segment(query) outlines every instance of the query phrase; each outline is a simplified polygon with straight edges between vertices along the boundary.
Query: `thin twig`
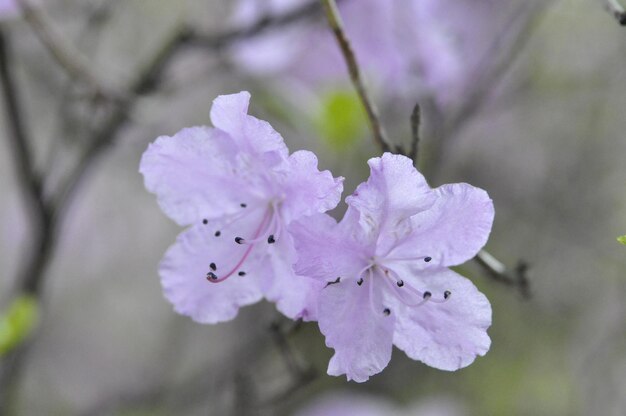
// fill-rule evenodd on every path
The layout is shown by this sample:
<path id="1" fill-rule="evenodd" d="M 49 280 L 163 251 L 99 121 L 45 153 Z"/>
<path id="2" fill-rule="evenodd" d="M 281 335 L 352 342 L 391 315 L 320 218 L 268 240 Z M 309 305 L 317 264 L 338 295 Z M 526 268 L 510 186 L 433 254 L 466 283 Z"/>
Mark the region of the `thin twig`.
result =
<path id="1" fill-rule="evenodd" d="M 626 9 L 620 4 L 619 0 L 606 0 L 606 8 L 615 18 L 621 26 L 626 26 Z"/>
<path id="2" fill-rule="evenodd" d="M 67 72 L 70 77 L 77 78 L 89 85 L 97 95 L 112 101 L 120 100 L 123 96 L 112 87 L 105 84 L 93 71 L 84 57 L 67 42 L 63 38 L 50 23 L 42 11 L 37 7 L 31 5 L 28 0 L 17 0 L 21 8 L 25 20 L 30 26 L 37 37 L 42 43 L 61 67 Z"/>
<path id="3" fill-rule="evenodd" d="M 481 250 L 474 259 L 480 266 L 484 268 L 492 279 L 510 286 L 517 287 L 524 299 L 528 299 L 531 297 L 530 282 L 528 278 L 527 273 L 529 266 L 525 261 L 521 260 L 519 261 L 513 270 L 508 270 L 504 264 L 499 261 L 492 255 L 485 250 Z"/>
<path id="4" fill-rule="evenodd" d="M 418 149 L 420 138 L 421 112 L 420 104 L 416 104 L 413 109 L 410 120 L 411 128 L 411 144 L 410 149 L 407 156 L 413 160 L 416 165 L 418 161 Z"/>
<path id="5" fill-rule="evenodd" d="M 343 24 L 335 0 L 321 0 L 323 5 L 328 23 L 333 32 L 338 45 L 345 60 L 351 81 L 355 88 L 366 112 L 368 121 L 372 130 L 376 144 L 380 147 L 383 152 L 390 151 L 391 147 L 379 118 L 378 111 L 374 103 L 369 96 L 368 91 L 363 81 L 357 59 L 347 36 L 343 28 Z"/>

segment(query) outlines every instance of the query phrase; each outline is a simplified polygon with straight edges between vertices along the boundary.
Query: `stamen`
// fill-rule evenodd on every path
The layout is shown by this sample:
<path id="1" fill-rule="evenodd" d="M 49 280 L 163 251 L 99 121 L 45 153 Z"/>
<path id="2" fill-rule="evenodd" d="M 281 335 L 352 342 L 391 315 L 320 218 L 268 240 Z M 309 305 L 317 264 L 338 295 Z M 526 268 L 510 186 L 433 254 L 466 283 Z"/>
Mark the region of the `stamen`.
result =
<path id="1" fill-rule="evenodd" d="M 423 294 L 423 299 L 428 300 L 426 299 L 430 299 L 432 297 L 432 293 L 428 291 L 425 291 Z"/>
<path id="2" fill-rule="evenodd" d="M 215 237 L 219 237 L 221 235 L 221 231 L 217 230 L 214 234 Z"/>
<path id="3" fill-rule="evenodd" d="M 208 220 L 207 219 L 203 219 L 202 222 L 204 225 L 208 224 Z"/>
<path id="4" fill-rule="evenodd" d="M 270 235 L 267 240 L 268 244 L 274 244 L 276 241 L 274 235 Z"/>
<path id="5" fill-rule="evenodd" d="M 341 279 L 341 277 L 337 277 L 334 281 L 327 282 L 327 285 L 326 283 L 325 288 L 331 285 L 340 283 Z"/>
<path id="6" fill-rule="evenodd" d="M 403 287 L 404 285 L 404 284 L 403 280 L 400 280 L 396 282 L 397 286 L 399 287 Z"/>
<path id="7" fill-rule="evenodd" d="M 404 283 L 393 270 L 386 270 L 383 277 L 384 279 L 388 284 L 390 288 L 395 291 L 400 301 L 406 305 L 411 307 L 420 306 L 427 302 L 440 303 L 444 303 L 451 296 L 451 292 L 447 290 L 443 294 L 443 299 L 439 299 L 433 298 L 432 292 L 428 291 L 421 292 L 410 285 L 406 285 L 406 288 L 401 291 L 397 288 L 404 286 Z M 412 295 L 414 299 L 420 299 L 418 302 L 412 301 L 406 298 L 406 295 Z M 391 284 L 394 279 L 396 281 L 396 285 Z M 402 286 L 398 283 L 403 282 Z M 384 277 L 389 277 L 387 280 Z"/>
<path id="8" fill-rule="evenodd" d="M 359 278 L 357 281 L 357 285 L 361 286 L 363 284 L 364 280 L 363 278 Z"/>
<path id="9" fill-rule="evenodd" d="M 432 259 L 432 258 L 427 256 L 427 257 L 424 258 L 424 262 L 428 262 L 427 263 L 431 261 Z"/>
<path id="10" fill-rule="evenodd" d="M 212 281 L 218 280 L 216 279 L 219 277 L 212 272 L 208 272 L 207 275 L 207 280 Z"/>
<path id="11" fill-rule="evenodd" d="M 241 237 L 235 237 L 235 242 L 238 244 L 243 244 L 243 243 L 245 240 Z"/>
<path id="12" fill-rule="evenodd" d="M 389 316 L 391 312 L 392 311 L 388 308 L 386 308 L 383 310 L 383 314 L 386 316 Z"/>
<path id="13" fill-rule="evenodd" d="M 247 204 L 243 203 L 242 204 L 241 202 L 240 207 L 245 208 L 247 207 Z"/>
<path id="14" fill-rule="evenodd" d="M 245 276 L 246 274 L 247 273 L 243 271 L 239 271 L 238 274 L 240 276 Z"/>
<path id="15" fill-rule="evenodd" d="M 216 265 L 215 263 L 211 263 L 210 266 L 210 267 L 212 271 L 216 271 L 217 269 Z"/>
<path id="16" fill-rule="evenodd" d="M 452 294 L 451 291 L 447 290 L 445 291 L 444 292 L 444 299 L 448 299 L 451 295 Z"/>

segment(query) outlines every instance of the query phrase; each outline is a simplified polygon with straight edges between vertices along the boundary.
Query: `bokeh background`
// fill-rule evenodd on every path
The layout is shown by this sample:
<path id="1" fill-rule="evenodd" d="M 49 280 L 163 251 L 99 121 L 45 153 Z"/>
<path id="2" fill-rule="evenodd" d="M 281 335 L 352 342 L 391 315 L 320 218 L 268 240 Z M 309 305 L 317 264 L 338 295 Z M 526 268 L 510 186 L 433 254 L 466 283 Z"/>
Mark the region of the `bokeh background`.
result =
<path id="1" fill-rule="evenodd" d="M 223 0 L 45 0 L 33 6 L 105 84 L 123 91 L 162 48 L 185 28 L 191 27 L 210 41 L 181 46 L 146 93 L 137 95 L 114 139 L 89 166 L 67 210 L 42 287 L 39 325 L 31 336 L 21 372 L 9 395 L 12 402 L 7 415 L 279 415 L 304 414 L 495 415 L 625 415 L 626 407 L 626 247 L 615 241 L 626 230 L 626 32 L 597 0 L 552 0 L 519 9 L 522 2 L 481 0 L 445 1 L 444 12 L 430 18 L 460 15 L 464 18 L 445 23 L 445 28 L 466 22 L 460 41 L 466 81 L 451 103 L 438 95 L 448 93 L 444 84 L 408 84 L 393 95 L 371 75 L 370 81 L 386 127 L 395 144 L 409 143 L 412 104 L 421 103 L 423 119 L 420 164 L 432 185 L 464 181 L 487 190 L 495 202 L 496 219 L 487 250 L 510 269 L 520 260 L 528 261 L 531 296 L 526 299 L 515 285 L 502 284 L 473 262 L 459 268 L 493 303 L 492 350 L 466 369 L 451 373 L 431 369 L 395 350 L 388 369 L 360 385 L 324 374 L 331 354 L 314 322 L 293 328 L 266 302 L 242 309 L 234 321 L 212 326 L 200 325 L 174 313 L 162 296 L 157 271 L 159 259 L 181 230 L 161 213 L 154 197 L 145 190 L 137 167 L 143 150 L 159 135 L 171 135 L 185 126 L 207 124 L 210 105 L 216 95 L 251 90 L 251 113 L 269 121 L 283 136 L 291 150 L 307 148 L 317 152 L 321 166 L 347 178 L 344 197 L 368 176 L 366 160 L 378 154 L 345 74 L 324 84 L 305 81 L 287 71 L 253 71 L 236 46 L 294 28 L 282 25 L 215 46 L 210 40 L 250 23 L 234 17 L 238 2 Z M 11 65 L 36 166 L 45 177 L 45 192 L 50 194 L 78 162 L 90 136 L 112 109 L 94 99 L 88 84 L 71 75 L 52 57 L 21 12 L 2 16 L 0 25 L 12 52 Z M 5 111 L 0 123 L 0 311 L 10 307 L 19 270 L 32 254 L 34 232 L 15 167 Z M 470 110 L 464 122 L 447 129 L 441 126 L 461 104 Z M 321 15 L 313 14 L 292 24 L 326 30 Z M 302 378 L 288 367 L 291 353 L 302 368 L 311 369 L 317 376 Z M 471 25 L 471 15 L 455 9 L 461 5 L 480 14 L 486 23 Z M 467 95 L 478 82 L 486 85 L 480 100 Z M 438 48 L 421 56 L 423 66 L 438 58 Z M 273 322 L 285 331 L 278 343 L 270 328 Z M 484 31 L 475 41 L 462 43 L 477 29 Z M 349 26 L 358 13 L 343 16 Z M 469 56 L 487 56 L 477 64 Z"/>

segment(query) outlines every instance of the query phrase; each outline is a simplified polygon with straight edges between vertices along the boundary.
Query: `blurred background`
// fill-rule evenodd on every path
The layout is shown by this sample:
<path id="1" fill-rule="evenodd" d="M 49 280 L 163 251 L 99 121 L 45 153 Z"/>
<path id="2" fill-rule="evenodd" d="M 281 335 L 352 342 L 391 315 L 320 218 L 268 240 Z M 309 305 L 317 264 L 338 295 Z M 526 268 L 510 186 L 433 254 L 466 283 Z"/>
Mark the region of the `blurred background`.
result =
<path id="1" fill-rule="evenodd" d="M 607 4 L 619 13 L 619 2 L 586 0 L 521 1 L 517 0 L 342 0 L 338 4 L 371 92 L 391 141 L 407 148 L 411 138 L 410 115 L 416 102 L 423 110 L 418 162 L 432 186 L 463 181 L 487 190 L 495 202 L 496 219 L 487 249 L 508 270 L 498 275 L 471 261 L 458 269 L 488 296 L 493 306 L 492 350 L 466 369 L 451 373 L 431 369 L 395 350 L 390 365 L 364 385 L 325 375 L 331 353 L 314 322 L 296 325 L 283 318 L 266 301 L 243 309 L 235 320 L 210 327 L 175 314 L 162 295 L 157 270 L 160 258 L 181 230 L 159 210 L 155 197 L 146 191 L 137 167 L 142 153 L 157 136 L 173 134 L 185 126 L 208 124 L 210 104 L 217 95 L 247 90 L 252 93 L 251 113 L 270 122 L 291 148 L 315 150 L 323 168 L 346 177 L 344 198 L 368 175 L 366 159 L 380 154 L 317 2 L 293 0 L 32 0 L 18 5 L 0 0 L 0 29 L 3 36 L 0 143 L 0 415 L 42 415 L 616 415 L 626 415 L 626 247 L 615 240 L 626 231 L 626 31 L 606 9 Z M 529 266 L 527 273 L 515 271 L 520 262 Z M 340 217 L 345 209 L 343 202 L 332 214 Z"/>

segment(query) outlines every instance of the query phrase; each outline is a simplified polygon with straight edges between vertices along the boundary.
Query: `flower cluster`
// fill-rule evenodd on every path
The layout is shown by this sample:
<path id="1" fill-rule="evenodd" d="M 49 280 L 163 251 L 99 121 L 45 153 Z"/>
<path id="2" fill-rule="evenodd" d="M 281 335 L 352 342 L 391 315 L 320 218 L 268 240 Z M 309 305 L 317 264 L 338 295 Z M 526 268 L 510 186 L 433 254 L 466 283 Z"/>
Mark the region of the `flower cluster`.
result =
<path id="1" fill-rule="evenodd" d="M 290 154 L 280 136 L 270 125 L 247 114 L 250 95 L 245 92 L 216 98 L 210 114 L 214 127 L 186 128 L 173 136 L 159 137 L 145 152 L 140 167 L 148 190 L 156 194 L 162 210 L 180 225 L 188 227 L 166 253 L 159 269 L 164 292 L 176 311 L 202 323 L 214 323 L 234 318 L 239 308 L 265 298 L 276 303 L 280 312 L 293 319 L 317 320 L 328 346 L 336 350 L 327 372 L 360 382 L 381 371 L 390 360 L 393 344 L 410 357 L 442 370 L 455 370 L 469 365 L 477 355 L 485 354 L 491 342 L 486 332 L 491 322 L 490 304 L 471 282 L 447 268 L 470 260 L 487 241 L 494 215 L 492 202 L 485 192 L 466 184 L 445 185 L 432 190 L 408 158 L 388 153 L 370 160 L 371 177 L 346 199 L 349 208 L 339 223 L 326 213 L 338 204 L 342 190 L 342 178 L 335 178 L 327 171 L 319 172 L 314 154 L 305 150 Z"/>

